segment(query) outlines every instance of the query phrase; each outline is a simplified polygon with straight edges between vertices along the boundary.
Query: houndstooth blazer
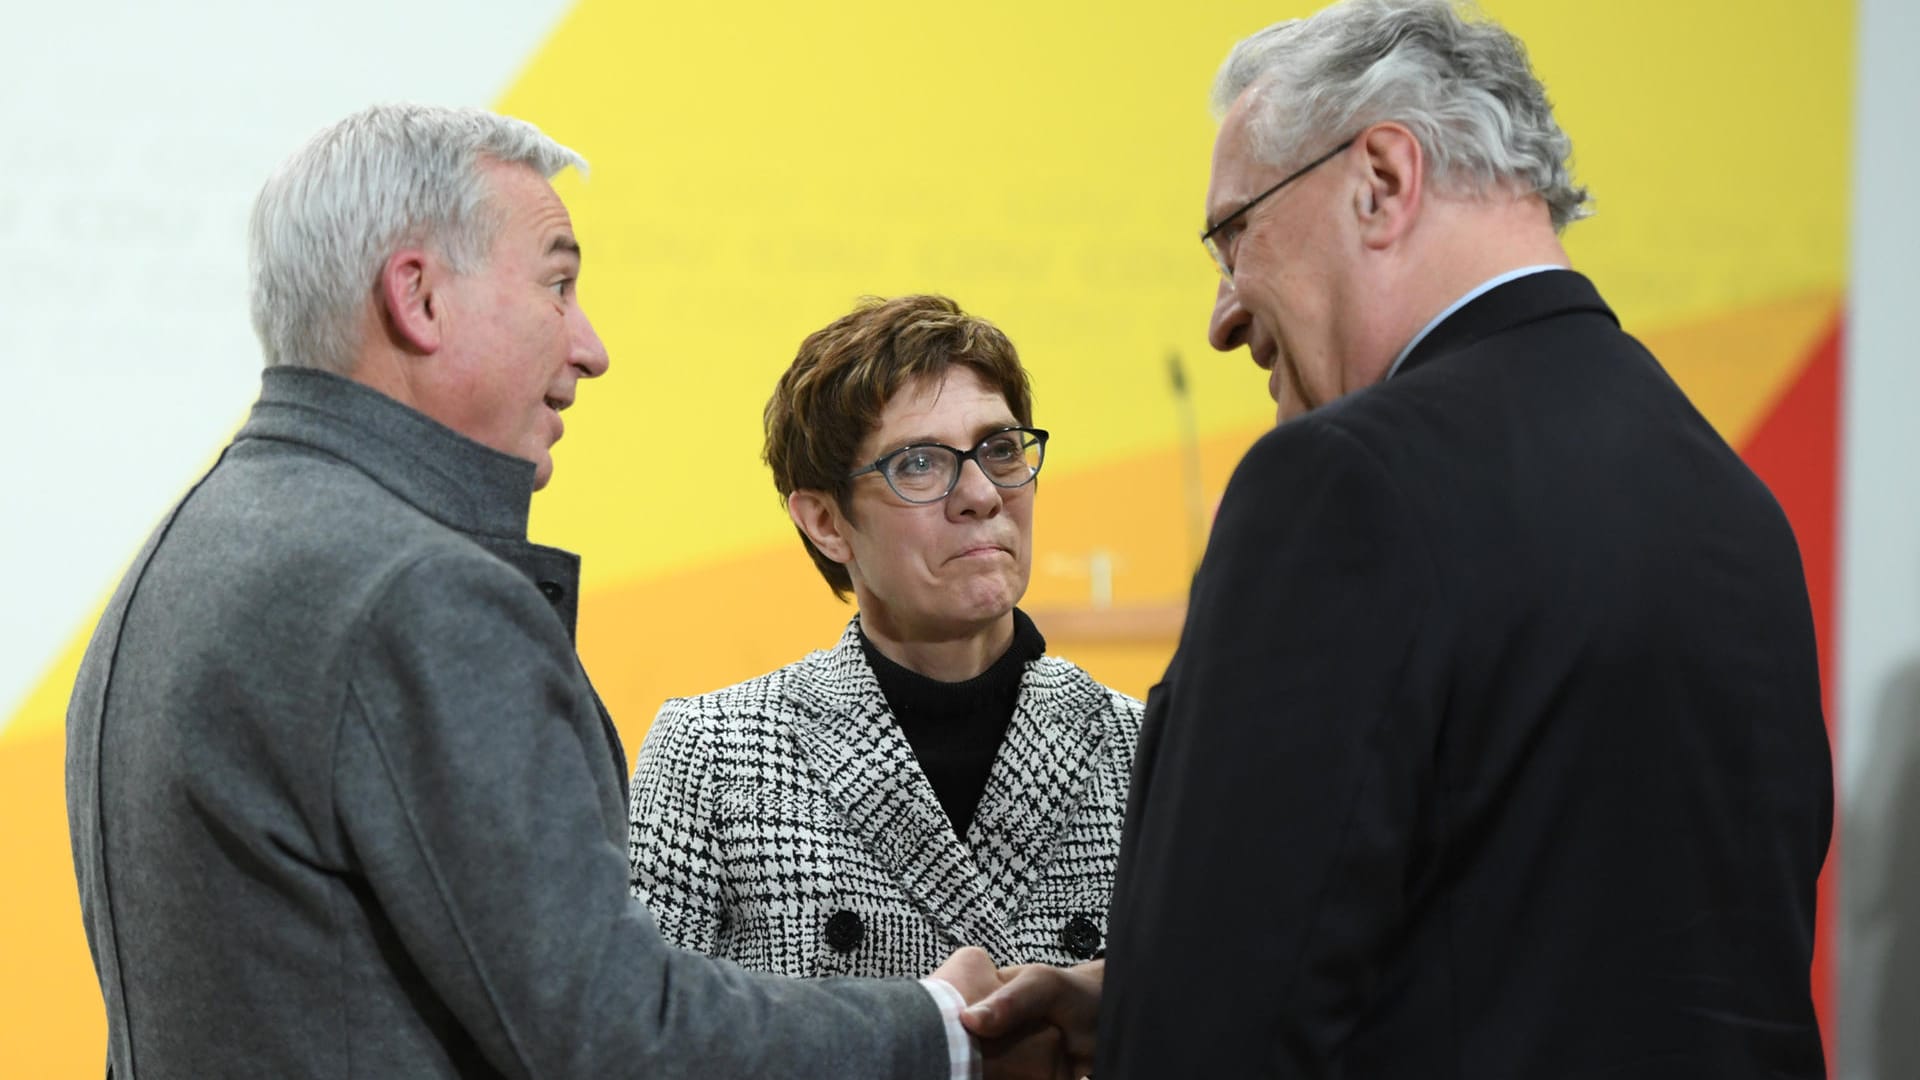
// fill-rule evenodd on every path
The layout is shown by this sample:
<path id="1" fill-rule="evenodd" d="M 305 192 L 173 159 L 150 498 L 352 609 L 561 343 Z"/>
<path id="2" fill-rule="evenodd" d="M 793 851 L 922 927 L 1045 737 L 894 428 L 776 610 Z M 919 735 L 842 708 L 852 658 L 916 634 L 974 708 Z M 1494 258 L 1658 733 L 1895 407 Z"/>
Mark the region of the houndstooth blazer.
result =
<path id="1" fill-rule="evenodd" d="M 963 845 L 894 719 L 862 650 L 855 617 L 836 646 L 760 677 L 698 697 L 669 700 L 661 709 L 640 750 L 632 788 L 630 843 L 633 893 L 648 903 L 667 941 L 761 970 L 795 976 L 922 976 L 962 945 L 982 945 L 998 963 L 1075 963 L 1103 953 L 1114 870 L 1142 707 L 1139 701 L 1104 687 L 1070 662 L 1047 655 L 1027 664 L 1009 727 Z"/>

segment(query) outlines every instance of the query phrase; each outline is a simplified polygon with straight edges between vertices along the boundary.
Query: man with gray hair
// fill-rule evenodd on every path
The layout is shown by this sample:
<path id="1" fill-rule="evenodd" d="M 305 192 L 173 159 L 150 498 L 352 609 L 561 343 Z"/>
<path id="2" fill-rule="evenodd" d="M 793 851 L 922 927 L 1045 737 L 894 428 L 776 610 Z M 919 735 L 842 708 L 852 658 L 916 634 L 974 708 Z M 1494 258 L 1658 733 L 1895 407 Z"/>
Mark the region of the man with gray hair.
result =
<path id="1" fill-rule="evenodd" d="M 1001 985 L 984 952 L 962 949 L 929 981 L 803 983 L 761 976 L 662 944 L 650 915 L 628 895 L 626 764 L 619 739 L 573 652 L 578 559 L 526 541 L 529 496 L 552 475 L 551 450 L 581 383 L 606 373 L 609 358 L 577 300 L 582 249 L 548 177 L 581 159 L 525 123 L 478 111 L 397 106 L 368 109 L 320 133 L 281 168 L 260 194 L 252 224 L 252 309 L 268 365 L 253 413 L 213 468 L 160 523 L 113 596 L 84 657 L 67 717 L 69 826 L 86 927 L 107 1010 L 109 1074 L 121 1077 L 967 1076 L 977 1050 L 960 1026 L 962 1008 Z M 1084 1062 L 1097 973 L 1044 970 L 1012 978 L 1021 995 L 985 1015 L 1014 1039 L 988 1042 L 987 1073 L 1058 1075 Z M 1070 1057 L 1038 1021 L 1082 1018 Z"/>
<path id="2" fill-rule="evenodd" d="M 1118 870 L 1097 1073 L 1101 1080 L 1169 1076 L 1672 1080 L 1825 1075 L 1809 984 L 1816 887 L 1832 824 L 1831 774 L 1809 605 L 1794 537 L 1776 502 L 1569 263 L 1557 233 L 1588 211 L 1568 168 L 1570 145 L 1514 36 L 1441 0 L 1351 0 L 1248 37 L 1225 60 L 1214 94 L 1221 115 L 1202 238 L 1221 274 L 1209 337 L 1222 352 L 1245 347 L 1266 376 L 1280 422 L 1247 453 L 1224 494 L 1175 658 L 1148 700 Z"/>

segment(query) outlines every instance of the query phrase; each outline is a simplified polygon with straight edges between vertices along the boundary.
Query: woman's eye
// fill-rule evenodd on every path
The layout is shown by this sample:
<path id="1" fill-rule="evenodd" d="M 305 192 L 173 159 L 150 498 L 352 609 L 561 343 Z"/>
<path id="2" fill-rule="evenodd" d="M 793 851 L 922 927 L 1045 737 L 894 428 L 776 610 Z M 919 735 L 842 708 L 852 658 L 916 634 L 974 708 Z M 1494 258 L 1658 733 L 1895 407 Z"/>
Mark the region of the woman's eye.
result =
<path id="1" fill-rule="evenodd" d="M 982 445 L 981 455 L 996 462 L 1007 462 L 1019 457 L 1021 452 L 1019 440 L 1014 437 L 1006 436 L 993 439 Z"/>

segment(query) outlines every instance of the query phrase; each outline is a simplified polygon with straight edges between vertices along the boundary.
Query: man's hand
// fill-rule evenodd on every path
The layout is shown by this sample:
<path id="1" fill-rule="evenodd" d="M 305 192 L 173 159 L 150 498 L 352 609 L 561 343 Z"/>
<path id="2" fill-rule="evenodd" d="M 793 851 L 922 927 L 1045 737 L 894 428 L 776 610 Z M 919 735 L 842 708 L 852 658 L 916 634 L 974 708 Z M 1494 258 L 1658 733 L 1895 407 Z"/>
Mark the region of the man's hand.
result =
<path id="1" fill-rule="evenodd" d="M 956 989 L 968 1005 L 972 1005 L 1000 987 L 1001 983 L 990 955 L 982 947 L 968 946 L 957 950 L 937 969 L 930 974 L 930 978 L 942 980 Z"/>
<path id="2" fill-rule="evenodd" d="M 989 954 L 975 946 L 959 949 L 929 977 L 948 982 L 971 1006 L 985 1002 L 988 1012 L 976 1014 L 972 1007 L 962 1014 L 962 1022 L 977 1039 L 988 1079 L 1078 1080 L 1091 1070 L 1093 1013 L 1097 1013 L 1101 964 L 1084 965 L 1071 973 L 1039 964 L 996 971 Z M 1054 1027 L 1054 1015 L 1079 1019 L 1081 1006 L 1085 1009 L 1084 1033 L 1069 1037 Z M 1076 1055 L 1068 1049 L 1077 1043 L 1086 1046 L 1085 1053 Z M 1091 979 L 1091 1004 L 1082 1002 Z"/>
<path id="3" fill-rule="evenodd" d="M 998 1046 L 1011 1055 L 1005 1064 L 1025 1069 L 1044 1066 L 1051 1075 L 1076 1078 L 1088 1075 L 1092 1071 L 1095 1043 L 1095 1031 L 1104 971 L 1104 959 L 1066 969 L 1037 964 L 1006 968 L 998 973 L 1002 985 L 980 1001 L 968 996 L 970 1006 L 962 1015 L 962 1024 L 981 1041 L 992 1070 Z"/>

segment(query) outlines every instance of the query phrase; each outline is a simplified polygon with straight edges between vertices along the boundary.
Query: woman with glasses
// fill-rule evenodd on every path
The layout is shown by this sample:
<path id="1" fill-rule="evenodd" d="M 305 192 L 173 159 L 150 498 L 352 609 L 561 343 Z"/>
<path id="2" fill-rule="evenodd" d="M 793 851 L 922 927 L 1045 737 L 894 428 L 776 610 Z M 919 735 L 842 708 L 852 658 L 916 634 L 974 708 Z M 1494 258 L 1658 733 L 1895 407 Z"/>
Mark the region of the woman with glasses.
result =
<path id="1" fill-rule="evenodd" d="M 633 881 L 669 942 L 791 976 L 924 976 L 960 945 L 983 945 L 996 962 L 1071 964 L 1103 955 L 1107 914 L 1141 705 L 1046 651 L 1041 633 L 1017 606 L 1029 579 L 1033 511 L 1048 435 L 1032 423 L 1029 381 L 1008 338 L 942 296 L 910 296 L 864 304 L 806 339 L 765 409 L 765 458 L 806 550 L 837 596 L 853 595 L 859 609 L 834 647 L 733 687 L 663 705 L 635 766 L 630 837 Z"/>

